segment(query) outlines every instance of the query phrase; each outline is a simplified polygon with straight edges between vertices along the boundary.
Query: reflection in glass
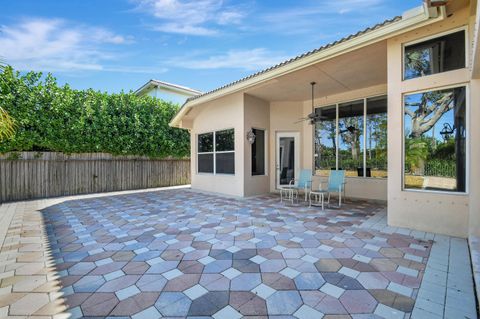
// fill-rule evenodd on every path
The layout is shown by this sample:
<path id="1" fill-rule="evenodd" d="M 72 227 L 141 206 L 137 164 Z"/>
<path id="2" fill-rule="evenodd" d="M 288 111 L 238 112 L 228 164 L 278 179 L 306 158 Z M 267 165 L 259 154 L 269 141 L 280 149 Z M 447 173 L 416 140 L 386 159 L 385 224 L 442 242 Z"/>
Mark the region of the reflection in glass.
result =
<path id="1" fill-rule="evenodd" d="M 383 178 L 387 177 L 387 96 L 382 96 L 367 99 L 366 147 L 366 177 L 376 177 Z"/>
<path id="2" fill-rule="evenodd" d="M 465 68 L 465 30 L 453 33 L 419 43 L 411 45 L 405 47 L 404 66 L 404 79 L 410 79 L 414 78 L 462 68 Z"/>
<path id="3" fill-rule="evenodd" d="M 198 135 L 198 150 L 196 150 L 200 153 L 207 152 L 213 152 L 213 132 L 209 133 L 201 134 Z"/>
<path id="4" fill-rule="evenodd" d="M 336 106 L 334 105 L 315 109 L 315 111 L 319 119 L 315 124 L 315 169 L 317 175 L 327 176 L 330 169 L 336 169 Z"/>
<path id="5" fill-rule="evenodd" d="M 251 147 L 251 170 L 252 176 L 259 175 L 265 175 L 265 131 L 258 129 L 251 129 L 255 135 L 255 140 Z"/>
<path id="6" fill-rule="evenodd" d="M 404 161 L 404 184 L 405 188 L 454 191 L 459 192 L 466 192 L 466 119 L 465 110 L 466 106 L 465 99 L 466 91 L 465 87 L 450 89 L 414 94 L 405 96 L 404 114 L 404 148 L 405 152 Z"/>
<path id="7" fill-rule="evenodd" d="M 279 137 L 279 158 L 280 168 L 279 166 L 280 172 L 280 185 L 288 185 L 291 180 L 295 179 L 295 139 L 292 137 Z"/>
<path id="8" fill-rule="evenodd" d="M 225 151 L 234 151 L 234 131 L 233 129 L 229 129 L 227 130 L 219 131 L 215 132 L 215 136 L 216 146 L 215 150 L 216 152 Z"/>
<path id="9" fill-rule="evenodd" d="M 364 101 L 362 100 L 347 103 L 339 104 L 339 119 L 338 123 L 339 127 L 338 163 L 338 169 L 342 169 L 346 171 L 346 176 L 358 176 L 359 169 L 361 170 L 363 176 L 363 159 L 364 143 L 363 139 L 364 129 L 363 117 L 364 111 Z"/>
<path id="10" fill-rule="evenodd" d="M 207 154 L 198 154 L 198 172 L 201 173 L 212 173 L 214 172 L 213 161 L 213 156 L 212 152 Z"/>
<path id="11" fill-rule="evenodd" d="M 216 153 L 215 157 L 216 161 L 216 173 L 219 174 L 235 174 L 235 162 L 234 157 L 235 153 L 233 152 L 229 152 L 227 153 Z"/>

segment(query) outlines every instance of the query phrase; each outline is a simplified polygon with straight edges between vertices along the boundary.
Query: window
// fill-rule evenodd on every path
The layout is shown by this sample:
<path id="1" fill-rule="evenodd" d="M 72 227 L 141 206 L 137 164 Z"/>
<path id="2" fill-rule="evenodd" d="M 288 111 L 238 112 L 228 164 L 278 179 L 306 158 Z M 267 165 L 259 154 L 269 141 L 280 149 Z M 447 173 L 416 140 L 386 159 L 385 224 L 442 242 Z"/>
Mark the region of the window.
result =
<path id="1" fill-rule="evenodd" d="M 342 169 L 346 171 L 346 176 L 363 176 L 363 162 L 364 142 L 363 138 L 364 134 L 364 123 L 363 119 L 364 109 L 364 100 L 360 100 L 352 102 L 340 104 L 339 107 L 338 125 L 339 131 L 338 162 L 338 169 Z"/>
<path id="2" fill-rule="evenodd" d="M 336 169 L 336 147 L 337 143 L 336 130 L 336 105 L 330 106 L 315 109 L 315 112 L 319 120 L 315 123 L 315 134 L 314 138 L 315 142 L 315 166 L 316 174 L 321 175 L 327 175 L 330 169 Z"/>
<path id="3" fill-rule="evenodd" d="M 366 121 L 366 165 L 365 176 L 383 178 L 387 177 L 387 108 L 387 98 L 383 95 L 382 97 L 367 98 Z"/>
<path id="4" fill-rule="evenodd" d="M 202 173 L 235 174 L 234 151 L 234 129 L 229 129 L 220 131 L 201 134 L 198 135 L 198 172 Z"/>
<path id="5" fill-rule="evenodd" d="M 408 95 L 404 99 L 404 189 L 436 190 L 441 191 L 466 192 L 466 87 L 458 88 L 432 91 Z"/>
<path id="6" fill-rule="evenodd" d="M 317 175 L 327 176 L 331 169 L 341 169 L 346 170 L 346 176 L 371 177 L 383 178 L 387 176 L 387 96 L 380 96 L 315 109 L 317 117 L 315 125 L 315 169 Z"/>
<path id="7" fill-rule="evenodd" d="M 404 78 L 405 80 L 424 76 L 463 68 L 465 68 L 466 52 L 465 35 L 465 31 L 464 30 L 452 33 L 429 40 L 414 44 L 405 46 L 404 53 Z"/>
<path id="8" fill-rule="evenodd" d="M 198 172 L 205 173 L 213 173 L 214 171 L 213 161 L 214 155 L 214 133 L 207 133 L 203 134 L 198 134 Z"/>
<path id="9" fill-rule="evenodd" d="M 265 175 L 265 131 L 258 129 L 251 129 L 255 135 L 255 140 L 251 147 L 251 170 L 252 176 L 261 175 Z"/>

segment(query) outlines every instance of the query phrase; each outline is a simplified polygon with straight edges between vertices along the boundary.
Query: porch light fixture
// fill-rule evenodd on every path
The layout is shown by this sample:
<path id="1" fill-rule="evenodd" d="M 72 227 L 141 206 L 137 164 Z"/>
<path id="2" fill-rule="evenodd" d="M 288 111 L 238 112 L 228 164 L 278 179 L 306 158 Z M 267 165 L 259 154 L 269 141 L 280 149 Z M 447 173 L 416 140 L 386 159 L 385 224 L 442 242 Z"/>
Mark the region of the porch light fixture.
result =
<path id="1" fill-rule="evenodd" d="M 449 123 L 445 123 L 444 122 L 443 127 L 440 133 L 441 134 L 445 141 L 449 138 L 451 134 L 453 134 L 455 129 L 453 126 L 453 129 Z"/>
<path id="2" fill-rule="evenodd" d="M 252 129 L 251 129 L 247 132 L 246 136 L 247 140 L 250 144 L 253 144 L 255 141 L 256 136 L 255 135 Z"/>

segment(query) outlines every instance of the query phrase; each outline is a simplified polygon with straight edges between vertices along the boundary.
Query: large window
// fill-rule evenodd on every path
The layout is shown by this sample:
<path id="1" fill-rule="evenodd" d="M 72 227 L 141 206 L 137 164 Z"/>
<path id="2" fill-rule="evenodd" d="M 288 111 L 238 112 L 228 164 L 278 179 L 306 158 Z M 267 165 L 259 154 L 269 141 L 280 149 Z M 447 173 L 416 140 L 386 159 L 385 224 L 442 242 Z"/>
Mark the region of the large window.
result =
<path id="1" fill-rule="evenodd" d="M 315 111 L 319 120 L 315 124 L 315 163 L 316 173 L 320 175 L 327 175 L 330 169 L 336 169 L 336 148 L 337 143 L 336 128 L 336 105 L 334 105 L 315 109 Z"/>
<path id="2" fill-rule="evenodd" d="M 463 68 L 465 68 L 465 31 L 463 30 L 429 40 L 414 44 L 405 46 L 404 53 L 404 79 L 410 79 L 424 76 L 453 70 Z"/>
<path id="3" fill-rule="evenodd" d="M 231 129 L 206 133 L 198 135 L 198 172 L 201 173 L 228 174 L 235 174 L 234 149 L 234 130 Z"/>
<path id="4" fill-rule="evenodd" d="M 387 177 L 387 97 L 381 97 L 367 98 L 366 121 L 366 166 L 365 173 L 367 177 Z"/>
<path id="5" fill-rule="evenodd" d="M 252 129 L 255 136 L 255 140 L 251 147 L 251 173 L 253 176 L 260 175 L 265 175 L 265 131 L 258 129 Z"/>
<path id="6" fill-rule="evenodd" d="M 326 176 L 331 169 L 341 169 L 346 170 L 346 176 L 371 177 L 377 177 L 382 178 L 387 176 L 387 100 L 386 96 L 381 96 L 319 108 L 315 110 L 318 119 L 315 125 L 315 164 L 316 174 Z"/>
<path id="7" fill-rule="evenodd" d="M 364 100 L 360 100 L 352 102 L 340 104 L 338 114 L 339 139 L 338 154 L 338 169 L 342 169 L 346 171 L 346 176 L 363 176 L 363 155 L 364 147 L 363 143 L 364 129 Z"/>
<path id="8" fill-rule="evenodd" d="M 466 87 L 432 91 L 404 96 L 404 188 L 409 189 L 438 190 L 443 191 L 466 192 Z"/>

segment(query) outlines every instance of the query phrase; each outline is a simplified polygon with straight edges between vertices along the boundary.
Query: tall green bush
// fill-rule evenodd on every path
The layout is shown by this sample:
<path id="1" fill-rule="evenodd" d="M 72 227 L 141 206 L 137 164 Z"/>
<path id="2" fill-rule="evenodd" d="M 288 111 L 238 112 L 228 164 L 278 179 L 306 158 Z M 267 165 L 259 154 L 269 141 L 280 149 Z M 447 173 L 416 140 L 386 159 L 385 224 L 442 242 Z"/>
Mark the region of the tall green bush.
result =
<path id="1" fill-rule="evenodd" d="M 56 151 L 68 153 L 89 152 L 105 152 L 118 155 L 141 155 L 153 157 L 184 157 L 189 155 L 189 135 L 186 131 L 169 127 L 168 124 L 178 109 L 177 105 L 150 97 L 139 97 L 132 93 L 110 94 L 92 90 L 74 90 L 67 85 L 59 86 L 51 73 L 43 78 L 41 73 L 32 72 L 22 75 L 7 66 L 0 74 L 0 107 L 6 110 L 15 121 L 16 129 L 14 137 L 0 144 L 0 153 L 11 151 Z"/>

